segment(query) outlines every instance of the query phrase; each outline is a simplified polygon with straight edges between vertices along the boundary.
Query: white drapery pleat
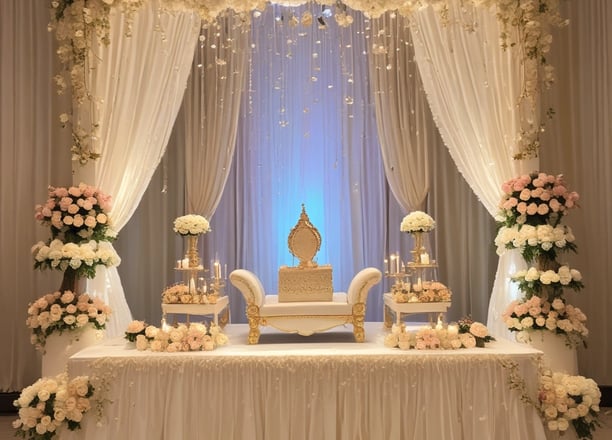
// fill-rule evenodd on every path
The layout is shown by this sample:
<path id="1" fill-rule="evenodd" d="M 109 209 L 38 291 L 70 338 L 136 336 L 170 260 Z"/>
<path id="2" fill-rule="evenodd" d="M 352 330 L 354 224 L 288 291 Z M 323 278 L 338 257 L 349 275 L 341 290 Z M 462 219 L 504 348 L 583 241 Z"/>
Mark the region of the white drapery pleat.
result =
<path id="1" fill-rule="evenodd" d="M 414 61 L 414 52 L 410 35 L 408 18 L 387 13 L 379 18 L 372 20 L 372 35 L 376 38 L 373 44 L 380 49 L 369 52 L 369 69 L 371 85 L 376 107 L 376 118 L 380 145 L 385 168 L 385 175 L 394 196 L 406 213 L 412 210 L 424 210 L 430 183 L 430 170 L 427 150 L 431 141 L 429 128 L 433 123 L 427 100 L 423 90 L 417 65 Z"/>
<path id="2" fill-rule="evenodd" d="M 219 202 L 230 170 L 235 148 L 241 101 L 247 70 L 247 57 L 248 29 L 239 18 L 229 13 L 202 29 L 196 49 L 193 63 L 183 103 L 183 108 L 185 115 L 185 169 L 187 209 L 189 213 L 200 214 L 211 220 Z"/>
<path id="3" fill-rule="evenodd" d="M 100 97 L 100 105 L 83 112 L 81 116 L 87 118 L 87 111 L 91 110 L 94 120 L 100 124 L 100 159 L 83 167 L 76 166 L 75 183 L 82 181 L 100 188 L 113 197 L 112 219 L 115 230 L 120 231 L 135 211 L 163 154 L 182 100 L 201 20 L 193 13 L 158 14 L 156 1 L 150 1 L 135 16 L 130 37 L 126 38 L 126 19 L 117 9 L 111 9 L 110 46 L 99 46 L 90 59 L 91 67 L 90 87 L 94 97 Z M 107 326 L 107 334 L 111 336 L 122 335 L 132 318 L 117 269 L 98 266 L 96 278 L 87 282 L 86 291 L 102 298 L 113 310 L 113 315 Z"/>
<path id="4" fill-rule="evenodd" d="M 494 9 L 478 8 L 452 3 L 449 7 L 449 21 L 443 24 L 432 8 L 423 9 L 414 14 L 411 21 L 416 57 L 433 114 L 443 139 L 459 170 L 490 214 L 495 216 L 503 182 L 520 173 L 528 172 L 537 168 L 538 160 L 518 161 L 513 159 L 522 122 L 519 110 L 522 78 L 517 50 L 511 49 L 504 51 L 499 46 L 500 29 Z M 517 289 L 510 284 L 509 276 L 524 263 L 519 252 L 508 252 L 500 258 L 489 306 L 488 326 L 491 333 L 498 337 L 510 337 L 509 333 L 501 318 L 501 311 L 517 296 Z M 466 31 L 466 23 L 474 23 L 472 31 Z"/>

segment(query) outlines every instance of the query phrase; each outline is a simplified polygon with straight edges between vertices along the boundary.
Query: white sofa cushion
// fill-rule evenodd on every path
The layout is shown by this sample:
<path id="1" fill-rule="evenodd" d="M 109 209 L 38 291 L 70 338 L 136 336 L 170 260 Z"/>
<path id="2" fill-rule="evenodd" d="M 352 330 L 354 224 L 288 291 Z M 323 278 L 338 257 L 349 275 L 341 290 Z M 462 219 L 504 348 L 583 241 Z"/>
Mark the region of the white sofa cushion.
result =
<path id="1" fill-rule="evenodd" d="M 352 315 L 352 305 L 347 303 L 347 294 L 343 292 L 334 292 L 332 301 L 314 302 L 286 302 L 278 303 L 278 295 L 264 295 L 264 304 L 260 308 L 259 312 L 261 317 L 284 316 L 306 316 L 315 315 L 319 316 L 332 315 Z"/>

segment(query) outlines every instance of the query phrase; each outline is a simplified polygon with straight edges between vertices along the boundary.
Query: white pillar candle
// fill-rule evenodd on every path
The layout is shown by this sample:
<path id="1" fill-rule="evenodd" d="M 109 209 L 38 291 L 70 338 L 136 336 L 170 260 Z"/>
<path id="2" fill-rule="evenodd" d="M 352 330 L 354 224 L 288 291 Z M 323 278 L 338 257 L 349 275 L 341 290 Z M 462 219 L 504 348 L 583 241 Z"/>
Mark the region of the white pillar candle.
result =
<path id="1" fill-rule="evenodd" d="M 429 254 L 425 252 L 426 253 L 421 254 L 421 264 L 428 264 L 430 263 L 430 259 Z"/>
<path id="2" fill-rule="evenodd" d="M 447 328 L 449 334 L 453 335 L 457 335 L 458 333 L 458 326 L 454 324 L 449 324 Z"/>
<path id="3" fill-rule="evenodd" d="M 215 261 L 214 265 L 215 272 L 215 277 L 218 281 L 221 277 L 221 274 L 220 263 L 217 261 Z"/>
<path id="4" fill-rule="evenodd" d="M 387 274 L 389 273 L 388 261 L 389 260 L 385 258 L 384 261 L 384 273 Z"/>
<path id="5" fill-rule="evenodd" d="M 182 265 L 180 266 L 184 269 L 189 268 L 189 258 L 184 258 L 182 261 Z"/>
<path id="6" fill-rule="evenodd" d="M 391 269 L 389 270 L 394 271 L 395 269 L 395 255 L 393 254 L 391 255 L 390 256 L 390 263 Z"/>

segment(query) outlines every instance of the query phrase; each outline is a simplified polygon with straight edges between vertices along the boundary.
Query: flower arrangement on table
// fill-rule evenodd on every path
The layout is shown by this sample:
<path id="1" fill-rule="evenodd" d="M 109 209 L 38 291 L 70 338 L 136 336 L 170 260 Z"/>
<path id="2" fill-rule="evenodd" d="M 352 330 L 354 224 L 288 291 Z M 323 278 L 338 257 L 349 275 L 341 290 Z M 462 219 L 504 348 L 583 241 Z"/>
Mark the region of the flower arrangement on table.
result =
<path id="1" fill-rule="evenodd" d="M 436 325 L 424 326 L 416 330 L 409 330 L 404 323 L 393 325 L 390 333 L 385 336 L 384 345 L 390 348 L 399 348 L 403 350 L 416 349 L 416 350 L 437 349 L 449 350 L 465 348 L 484 347 L 484 344 L 495 339 L 490 335 L 487 328 L 484 324 L 465 318 L 457 324 L 450 324 L 446 327 L 440 323 Z"/>
<path id="2" fill-rule="evenodd" d="M 216 304 L 219 297 L 219 292 L 214 289 L 214 285 L 209 286 L 205 292 L 195 291 L 198 293 L 191 293 L 189 287 L 184 283 L 178 283 L 168 287 L 162 292 L 162 303 L 169 304 Z"/>
<path id="3" fill-rule="evenodd" d="M 424 232 L 428 232 L 432 231 L 435 227 L 435 222 L 432 217 L 425 213 L 421 211 L 414 211 L 404 217 L 401 223 L 400 227 L 400 231 L 410 233 Z"/>
<path id="4" fill-rule="evenodd" d="M 420 302 L 447 302 L 451 301 L 452 293 L 450 289 L 442 283 L 435 281 L 424 281 L 421 285 L 408 283 L 409 282 L 400 281 L 391 286 L 391 291 L 394 301 L 399 303 Z"/>
<path id="5" fill-rule="evenodd" d="M 199 215 L 190 214 L 188 215 L 180 216 L 174 220 L 174 231 L 180 235 L 184 236 L 191 235 L 197 235 L 204 234 L 210 231 L 210 225 L 208 220 L 204 217 Z"/>
<path id="6" fill-rule="evenodd" d="M 14 436 L 36 440 L 49 440 L 64 429 L 75 430 L 80 429 L 83 416 L 91 409 L 90 399 L 94 393 L 94 389 L 87 376 L 81 376 L 69 379 L 66 372 L 52 378 L 41 378 L 33 384 L 23 389 L 18 399 L 13 404 L 18 410 L 18 418 L 12 424 L 16 431 Z"/>
<path id="7" fill-rule="evenodd" d="M 41 297 L 29 305 L 26 323 L 32 333 L 30 340 L 37 349 L 41 349 L 45 346 L 47 337 L 55 332 L 60 334 L 66 331 L 71 331 L 83 328 L 90 323 L 95 329 L 102 330 L 106 328 L 106 324 L 112 311 L 101 299 L 96 297 L 92 298 L 87 294 L 76 295 L 70 291 L 56 291 Z"/>
<path id="8" fill-rule="evenodd" d="M 199 351 L 211 351 L 220 346 L 226 345 L 229 340 L 218 325 L 212 322 L 208 325 L 201 323 L 180 324 L 174 327 L 165 325 L 160 328 L 147 324 L 143 321 L 132 321 L 128 326 L 125 333 L 125 339 L 136 344 L 136 348 L 141 351 L 149 350 L 156 352 L 176 352 Z"/>
<path id="9" fill-rule="evenodd" d="M 540 376 L 539 397 L 540 410 L 546 423 L 547 428 L 551 431 L 558 431 L 562 434 L 572 425 L 580 439 L 586 438 L 592 439 L 594 430 L 600 425 L 597 418 L 600 410 L 599 406 L 601 397 L 601 393 L 595 381 L 581 376 L 572 376 L 562 373 L 547 370 Z"/>

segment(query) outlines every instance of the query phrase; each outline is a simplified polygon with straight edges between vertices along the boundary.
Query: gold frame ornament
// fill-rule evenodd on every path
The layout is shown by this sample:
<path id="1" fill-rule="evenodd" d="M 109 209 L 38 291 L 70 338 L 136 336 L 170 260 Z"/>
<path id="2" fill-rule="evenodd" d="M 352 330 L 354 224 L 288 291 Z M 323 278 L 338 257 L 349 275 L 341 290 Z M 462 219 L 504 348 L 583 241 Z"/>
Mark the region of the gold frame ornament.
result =
<path id="1" fill-rule="evenodd" d="M 299 259 L 299 263 L 298 267 L 304 268 L 306 267 L 310 268 L 319 266 L 312 260 L 320 249 L 321 243 L 321 236 L 318 230 L 311 222 L 306 212 L 304 204 L 302 204 L 302 211 L 299 219 L 297 223 L 292 229 L 288 237 L 288 246 L 290 251 L 293 256 Z"/>

